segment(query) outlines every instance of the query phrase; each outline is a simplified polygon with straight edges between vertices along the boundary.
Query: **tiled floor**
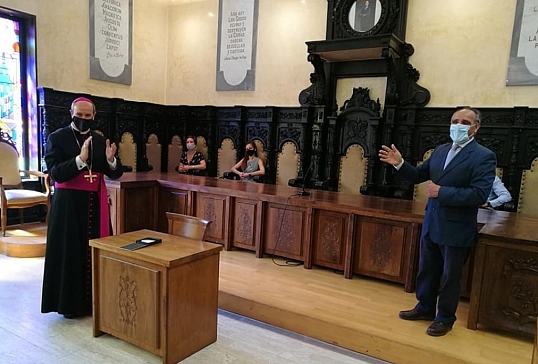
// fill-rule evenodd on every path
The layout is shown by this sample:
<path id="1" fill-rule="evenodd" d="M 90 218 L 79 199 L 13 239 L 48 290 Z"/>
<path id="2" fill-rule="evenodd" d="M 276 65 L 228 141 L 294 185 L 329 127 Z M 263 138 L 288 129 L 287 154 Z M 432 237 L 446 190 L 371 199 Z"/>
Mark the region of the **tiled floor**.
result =
<path id="1" fill-rule="evenodd" d="M 92 331 L 91 318 L 76 320 L 67 320 L 56 314 L 40 314 L 41 283 L 44 258 L 13 258 L 0 255 L 0 363 L 56 364 L 123 363 L 135 364 L 140 363 L 162 363 L 161 358 L 106 334 L 98 338 L 93 338 Z M 285 363 L 332 364 L 385 363 L 379 360 L 355 353 L 240 316 L 220 310 L 218 318 L 218 341 L 183 361 L 188 364 L 216 364 L 225 363 L 248 364 Z"/>

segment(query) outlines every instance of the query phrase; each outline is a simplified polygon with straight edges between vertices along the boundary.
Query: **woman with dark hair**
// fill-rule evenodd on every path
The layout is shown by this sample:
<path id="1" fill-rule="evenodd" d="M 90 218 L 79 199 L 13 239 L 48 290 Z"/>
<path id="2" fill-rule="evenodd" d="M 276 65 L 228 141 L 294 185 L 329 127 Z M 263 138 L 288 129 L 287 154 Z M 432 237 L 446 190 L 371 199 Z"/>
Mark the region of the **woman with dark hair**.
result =
<path id="1" fill-rule="evenodd" d="M 196 150 L 197 144 L 197 139 L 193 136 L 187 136 L 185 143 L 186 148 L 183 152 L 180 159 L 180 163 L 178 167 L 178 173 L 184 174 L 199 175 L 202 171 L 206 170 L 206 162 L 202 153 Z"/>
<path id="2" fill-rule="evenodd" d="M 257 147 L 255 141 L 248 141 L 245 147 L 245 152 L 244 156 L 237 164 L 232 167 L 232 172 L 236 174 L 240 177 L 242 181 L 253 181 L 255 176 L 261 176 L 265 174 L 265 167 L 262 160 L 257 156 Z"/>

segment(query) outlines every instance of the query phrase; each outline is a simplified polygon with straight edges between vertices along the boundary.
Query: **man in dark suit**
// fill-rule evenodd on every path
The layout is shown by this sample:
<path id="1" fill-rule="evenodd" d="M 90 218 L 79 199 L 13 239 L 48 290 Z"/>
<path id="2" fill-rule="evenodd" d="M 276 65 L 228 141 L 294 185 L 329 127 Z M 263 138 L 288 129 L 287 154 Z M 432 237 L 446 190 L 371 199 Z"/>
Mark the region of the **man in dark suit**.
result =
<path id="1" fill-rule="evenodd" d="M 405 161 L 394 145 L 390 147 L 383 145 L 379 153 L 380 160 L 393 165 L 400 175 L 414 184 L 428 181 L 427 193 L 428 197 L 422 229 L 416 295 L 418 303 L 412 310 L 400 311 L 399 318 L 407 320 L 426 320 L 433 321 L 426 333 L 432 336 L 442 336 L 450 331 L 456 319 L 456 311 L 459 301 L 462 284 L 463 267 L 477 238 L 477 215 L 479 206 L 485 203 L 490 192 L 495 177 L 496 157 L 493 152 L 477 143 L 474 138 L 481 125 L 481 115 L 478 110 L 466 107 L 455 112 L 451 120 L 450 135 L 453 142 L 439 146 L 433 152 L 430 158 L 418 167 L 414 167 Z"/>

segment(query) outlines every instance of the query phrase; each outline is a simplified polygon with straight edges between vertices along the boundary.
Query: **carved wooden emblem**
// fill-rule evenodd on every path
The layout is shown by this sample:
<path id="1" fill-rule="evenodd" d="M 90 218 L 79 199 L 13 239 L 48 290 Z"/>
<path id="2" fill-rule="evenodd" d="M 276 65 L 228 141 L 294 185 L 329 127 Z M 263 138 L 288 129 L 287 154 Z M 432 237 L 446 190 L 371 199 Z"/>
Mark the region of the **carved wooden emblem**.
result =
<path id="1" fill-rule="evenodd" d="M 208 221 L 213 222 L 208 224 L 207 229 L 207 234 L 210 236 L 214 236 L 215 230 L 215 226 L 214 222 L 217 220 L 215 204 L 213 200 L 210 200 L 206 202 L 204 210 L 204 219 Z"/>
<path id="2" fill-rule="evenodd" d="M 321 230 L 322 230 L 320 242 L 320 249 L 324 254 L 326 259 L 331 261 L 338 262 L 340 253 L 339 249 L 340 245 L 340 236 L 338 232 L 338 222 L 333 218 L 326 218 L 322 224 Z"/>
<path id="3" fill-rule="evenodd" d="M 372 256 L 375 267 L 385 267 L 389 263 L 391 248 L 390 233 L 390 229 L 377 229 L 374 241 L 372 245 Z"/>
<path id="4" fill-rule="evenodd" d="M 118 303 L 120 310 L 120 321 L 134 326 L 137 309 L 136 296 L 136 291 L 137 285 L 135 281 L 130 279 L 129 276 L 120 276 L 119 283 L 119 299 Z"/>
<path id="5" fill-rule="evenodd" d="M 250 217 L 247 209 L 243 208 L 241 208 L 239 221 L 237 222 L 239 223 L 238 230 L 238 234 L 242 242 L 251 242 L 253 233 L 252 231 L 253 225 L 252 221 Z"/>
<path id="6" fill-rule="evenodd" d="M 510 292 L 510 296 L 505 296 L 502 300 L 501 307 L 502 311 L 505 315 L 513 317 L 517 321 L 519 325 L 536 322 L 538 315 L 538 261 L 532 258 L 519 258 L 508 260 L 505 265 L 503 271 L 504 284 L 509 285 L 509 289 L 502 292 Z"/>
<path id="7" fill-rule="evenodd" d="M 278 216 L 279 222 L 281 222 L 280 228 L 277 234 L 276 246 L 280 246 L 286 248 L 287 251 L 291 248 L 293 240 L 293 230 L 291 224 L 291 219 L 285 216 L 286 210 L 279 210 Z"/>

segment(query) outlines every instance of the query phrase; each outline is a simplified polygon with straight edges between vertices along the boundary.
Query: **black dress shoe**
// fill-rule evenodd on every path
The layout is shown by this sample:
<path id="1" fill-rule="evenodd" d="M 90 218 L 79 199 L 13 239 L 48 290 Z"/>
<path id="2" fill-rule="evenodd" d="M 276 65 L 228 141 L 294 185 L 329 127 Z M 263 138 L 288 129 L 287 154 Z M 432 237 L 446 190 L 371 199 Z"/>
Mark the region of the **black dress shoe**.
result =
<path id="1" fill-rule="evenodd" d="M 73 319 L 80 318 L 88 316 L 92 316 L 91 310 L 90 312 L 80 311 L 82 312 L 71 313 L 63 314 L 64 318 L 69 319 Z"/>
<path id="2" fill-rule="evenodd" d="M 427 332 L 428 335 L 437 337 L 446 335 L 449 331 L 451 331 L 452 327 L 444 325 L 443 323 L 438 321 L 434 321 L 428 328 L 426 332 Z"/>
<path id="3" fill-rule="evenodd" d="M 81 316 L 77 314 L 63 314 L 64 318 L 67 319 L 75 319 Z"/>
<path id="4" fill-rule="evenodd" d="M 433 321 L 435 318 L 435 314 L 431 314 L 426 312 L 419 311 L 414 308 L 413 310 L 400 311 L 399 316 L 401 319 L 408 320 L 422 320 Z"/>

